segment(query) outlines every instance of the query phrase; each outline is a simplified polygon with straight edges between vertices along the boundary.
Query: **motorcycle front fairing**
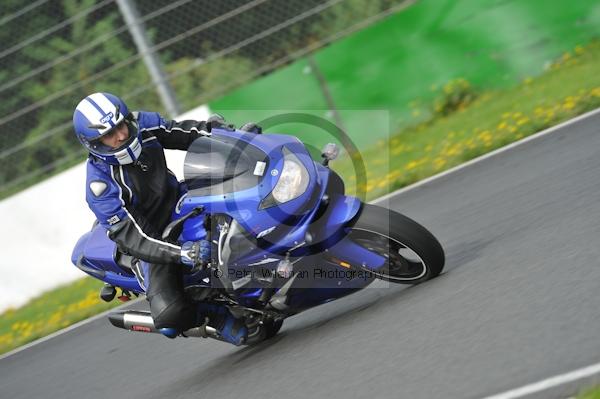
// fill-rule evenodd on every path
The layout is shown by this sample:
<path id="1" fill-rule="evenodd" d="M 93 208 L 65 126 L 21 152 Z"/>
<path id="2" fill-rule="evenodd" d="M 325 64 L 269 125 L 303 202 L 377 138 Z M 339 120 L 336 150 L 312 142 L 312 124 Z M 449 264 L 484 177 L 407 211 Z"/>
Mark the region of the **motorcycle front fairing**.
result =
<path id="1" fill-rule="evenodd" d="M 203 205 L 207 212 L 226 214 L 239 223 L 246 238 L 255 237 L 253 250 L 248 251 L 238 258 L 227 258 L 226 262 L 235 267 L 239 266 L 261 264 L 270 258 L 273 264 L 288 251 L 291 256 L 303 256 L 314 250 L 316 242 L 322 250 L 335 246 L 333 250 L 339 259 L 377 271 L 385 262 L 385 258 L 343 238 L 346 233 L 344 229 L 359 214 L 362 203 L 358 198 L 347 196 L 342 192 L 331 192 L 325 197 L 332 171 L 328 168 L 314 162 L 301 142 L 293 136 L 269 134 L 268 136 L 237 132 L 219 131 L 209 138 L 200 138 L 192 146 L 186 158 L 186 182 L 192 187 L 182 205 L 182 213 L 199 205 Z M 306 189 L 301 195 L 289 201 L 265 207 L 265 202 L 274 189 L 282 172 L 286 150 L 293 153 L 307 171 L 309 179 Z M 202 216 L 186 222 L 182 239 L 191 240 L 205 237 Z M 261 163 L 260 173 L 255 173 Z M 198 180 L 205 184 L 197 185 Z"/>
<path id="2" fill-rule="evenodd" d="M 188 194 L 181 204 L 181 215 L 186 214 L 199 205 L 204 206 L 206 212 L 212 214 L 224 214 L 236 220 L 249 235 L 265 239 L 276 236 L 278 240 L 272 240 L 272 248 L 263 248 L 262 253 L 249 254 L 236 263 L 253 263 L 260 259 L 265 250 L 280 253 L 297 245 L 304 240 L 305 231 L 301 230 L 303 220 L 307 219 L 316 208 L 323 189 L 313 162 L 303 145 L 296 137 L 270 134 L 268 136 L 219 131 L 213 133 L 212 137 L 200 138 L 191 146 L 186 159 L 186 183 L 189 188 Z M 283 203 L 275 203 L 265 207 L 265 201 L 270 195 L 278 180 L 283 168 L 285 149 L 294 154 L 308 172 L 309 181 L 305 191 L 295 198 Z M 205 235 L 202 215 L 185 222 L 182 237 L 182 241 L 202 239 Z M 221 167 L 221 171 L 207 164 L 216 161 Z"/>
<path id="3" fill-rule="evenodd" d="M 292 256 L 304 256 L 312 243 L 307 243 L 307 237 L 332 245 L 343 238 L 344 228 L 359 212 L 362 203 L 359 199 L 343 195 L 343 190 L 326 196 L 331 170 L 314 162 L 303 145 L 295 137 L 271 134 L 267 136 L 218 131 L 210 138 L 200 138 L 191 146 L 186 159 L 186 182 L 191 188 L 181 204 L 181 216 L 201 205 L 211 214 L 226 214 L 234 220 L 240 241 L 244 243 L 246 251 L 224 250 L 228 255 L 223 261 L 236 275 L 239 269 L 241 275 L 250 274 L 256 267 L 274 269 L 287 252 Z M 308 172 L 310 180 L 304 193 L 288 202 L 267 208 L 261 206 L 274 188 L 283 167 L 285 149 L 293 151 Z M 378 268 L 383 264 L 384 258 L 352 243 L 339 244 L 339 258 L 345 260 L 350 256 L 355 256 L 363 262 Z M 181 240 L 186 241 L 206 238 L 202 214 L 185 222 Z M 363 287 L 371 282 L 346 281 L 335 281 L 335 293 L 329 290 L 322 290 L 313 298 L 317 301 L 343 296 L 342 289 L 347 286 L 349 292 Z M 253 290 L 244 294 L 247 298 L 259 296 L 260 290 Z M 260 163 L 264 164 L 260 174 L 248 175 L 257 170 Z M 318 231 L 314 230 L 315 219 L 320 219 Z M 339 264 L 328 264 L 327 267 L 342 268 Z M 324 286 L 331 286 L 331 282 L 324 282 Z M 243 180 L 236 184 L 235 179 Z"/>

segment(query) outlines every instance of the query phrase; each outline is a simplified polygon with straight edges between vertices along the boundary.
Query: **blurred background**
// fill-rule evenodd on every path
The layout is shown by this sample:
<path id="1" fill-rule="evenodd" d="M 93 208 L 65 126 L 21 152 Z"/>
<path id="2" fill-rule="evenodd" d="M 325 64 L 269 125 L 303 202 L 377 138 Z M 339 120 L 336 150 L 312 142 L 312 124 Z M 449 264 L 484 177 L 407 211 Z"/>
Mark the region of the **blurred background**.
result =
<path id="1" fill-rule="evenodd" d="M 68 260 L 76 239 L 89 228 L 93 218 L 85 203 L 83 162 L 87 155 L 72 133 L 71 119 L 74 106 L 89 93 L 102 91 L 120 95 L 132 109 L 159 111 L 167 118 L 202 117 L 217 111 L 238 125 L 248 120 L 262 120 L 280 112 L 303 110 L 343 127 L 358 148 L 368 170 L 365 187 L 358 187 L 351 161 L 344 156 L 333 166 L 345 179 L 350 190 L 360 189 L 371 199 L 600 106 L 600 2 L 587 0 L 556 1 L 532 0 L 208 0 L 38 0 L 29 2 L 2 0 L 0 10 L 0 215 L 5 225 L 1 235 L 4 255 L 0 260 L 0 310 L 18 306 L 47 289 L 82 276 Z M 314 151 L 333 139 L 317 127 L 294 123 L 277 126 L 277 132 L 297 135 Z M 86 302 L 75 308 L 82 311 L 74 320 L 98 311 L 97 286 L 84 284 Z"/>
<path id="2" fill-rule="evenodd" d="M 428 117 L 419 107 L 435 97 L 435 89 L 460 76 L 476 87 L 498 88 L 541 73 L 558 55 L 597 36 L 600 10 L 596 1 L 547 2 L 540 0 L 425 0 L 417 1 L 395 0 L 222 0 L 137 1 L 133 0 L 36 0 L 26 5 L 16 0 L 4 0 L 1 6 L 0 97 L 0 196 L 6 196 L 83 160 L 86 154 L 73 137 L 70 121 L 75 104 L 87 94 L 100 90 L 120 94 L 134 109 L 156 110 L 171 118 L 204 104 L 241 124 L 234 110 L 265 109 L 389 109 L 392 132 L 412 122 L 411 117 Z M 361 146 L 388 132 L 364 134 L 364 127 L 349 116 L 345 126 Z M 341 116 L 331 112 L 323 116 L 339 121 Z"/>
<path id="3" fill-rule="evenodd" d="M 73 108 L 81 98 L 92 92 L 105 91 L 119 94 L 134 109 L 155 110 L 172 118 L 201 105 L 219 100 L 215 108 L 273 108 L 288 107 L 292 109 L 321 108 L 327 105 L 320 92 L 317 78 L 305 76 L 306 59 L 284 75 L 268 81 L 269 87 L 238 94 L 242 99 L 224 97 L 233 90 L 280 69 L 332 42 L 377 22 L 406 6 L 409 2 L 384 0 L 369 1 L 343 0 L 292 0 L 158 1 L 112 0 L 65 1 L 41 0 L 25 6 L 19 1 L 4 1 L 0 23 L 3 47 L 0 53 L 0 92 L 4 100 L 0 106 L 0 186 L 3 194 L 38 180 L 39 176 L 63 169 L 84 159 L 84 151 L 73 138 L 70 120 Z M 289 90 L 280 85 L 290 78 Z"/>

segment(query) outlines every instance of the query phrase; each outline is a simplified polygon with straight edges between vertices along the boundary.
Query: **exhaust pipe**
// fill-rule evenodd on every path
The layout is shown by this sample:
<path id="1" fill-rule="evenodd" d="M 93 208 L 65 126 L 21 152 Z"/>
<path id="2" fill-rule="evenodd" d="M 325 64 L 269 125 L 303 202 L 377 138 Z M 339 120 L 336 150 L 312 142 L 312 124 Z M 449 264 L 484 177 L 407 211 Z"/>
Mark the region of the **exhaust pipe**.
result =
<path id="1" fill-rule="evenodd" d="M 111 312 L 108 317 L 110 322 L 113 326 L 131 331 L 163 334 L 155 326 L 152 318 L 150 312 L 129 310 L 130 311 Z M 190 329 L 182 333 L 183 336 L 190 337 L 197 337 L 221 339 L 216 329 L 205 324 L 204 325 Z"/>

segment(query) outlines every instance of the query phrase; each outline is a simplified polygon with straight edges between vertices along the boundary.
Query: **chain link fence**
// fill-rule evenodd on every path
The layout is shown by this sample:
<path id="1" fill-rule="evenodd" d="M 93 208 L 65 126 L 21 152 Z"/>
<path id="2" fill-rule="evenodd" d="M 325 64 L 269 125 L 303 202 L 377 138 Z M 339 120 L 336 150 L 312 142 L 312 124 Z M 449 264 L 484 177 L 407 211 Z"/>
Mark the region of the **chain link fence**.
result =
<path id="1" fill-rule="evenodd" d="M 182 112 L 222 96 L 231 90 L 395 12 L 407 5 L 408 0 L 158 0 L 37 0 L 28 5 L 16 0 L 4 0 L 0 6 L 0 98 L 0 197 L 6 196 L 84 159 L 85 152 L 73 135 L 71 124 L 72 111 L 80 99 L 92 92 L 105 91 L 119 95 L 139 109 L 156 110 L 168 116 L 174 116 L 157 93 L 156 81 L 148 71 L 147 57 L 152 54 L 160 69 L 160 79 L 174 93 L 175 111 Z M 136 23 L 128 25 L 121 10 L 124 2 L 135 11 Z M 132 28 L 137 28 L 143 35 L 149 47 L 141 50 L 132 37 Z"/>

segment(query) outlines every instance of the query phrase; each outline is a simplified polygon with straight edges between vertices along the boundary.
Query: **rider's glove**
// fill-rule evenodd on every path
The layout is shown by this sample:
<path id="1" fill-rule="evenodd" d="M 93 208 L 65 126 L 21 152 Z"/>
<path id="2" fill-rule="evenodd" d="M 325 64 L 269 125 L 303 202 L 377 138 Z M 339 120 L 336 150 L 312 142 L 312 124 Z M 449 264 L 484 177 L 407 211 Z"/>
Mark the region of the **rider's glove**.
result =
<path id="1" fill-rule="evenodd" d="M 223 129 L 232 131 L 235 130 L 235 125 L 227 123 L 222 115 L 215 113 L 210 116 L 207 120 L 207 124 L 210 129 L 216 128 L 219 129 Z"/>
<path id="2" fill-rule="evenodd" d="M 260 134 L 262 133 L 262 127 L 257 124 L 254 122 L 248 122 L 246 123 L 240 127 L 240 130 L 253 133 Z"/>
<path id="3" fill-rule="evenodd" d="M 198 266 L 206 266 L 211 260 L 211 243 L 207 240 L 201 240 L 199 241 L 188 241 L 184 243 L 181 247 L 181 263 L 193 269 Z"/>

